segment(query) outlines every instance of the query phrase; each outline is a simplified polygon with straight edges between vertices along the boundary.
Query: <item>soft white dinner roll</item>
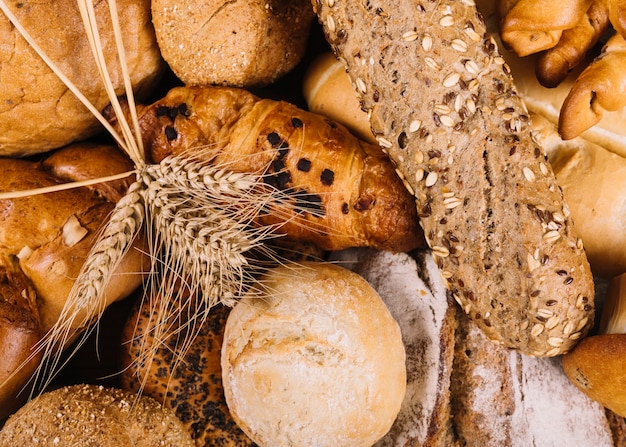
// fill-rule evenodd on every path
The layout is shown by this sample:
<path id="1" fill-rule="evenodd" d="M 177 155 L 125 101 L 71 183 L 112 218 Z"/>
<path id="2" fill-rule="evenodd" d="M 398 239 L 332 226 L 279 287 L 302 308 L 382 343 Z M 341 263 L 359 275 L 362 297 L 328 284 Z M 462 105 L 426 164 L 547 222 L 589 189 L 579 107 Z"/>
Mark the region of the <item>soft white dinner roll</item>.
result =
<path id="1" fill-rule="evenodd" d="M 225 395 L 232 416 L 249 437 L 261 446 L 334 446 L 370 446 L 389 430 L 399 411 L 406 389 L 405 351 L 399 327 L 378 294 L 360 275 L 333 264 L 311 262 L 274 268 L 259 281 L 265 286 L 266 295 L 246 297 L 235 305 L 227 320 L 222 351 L 222 370 Z"/>

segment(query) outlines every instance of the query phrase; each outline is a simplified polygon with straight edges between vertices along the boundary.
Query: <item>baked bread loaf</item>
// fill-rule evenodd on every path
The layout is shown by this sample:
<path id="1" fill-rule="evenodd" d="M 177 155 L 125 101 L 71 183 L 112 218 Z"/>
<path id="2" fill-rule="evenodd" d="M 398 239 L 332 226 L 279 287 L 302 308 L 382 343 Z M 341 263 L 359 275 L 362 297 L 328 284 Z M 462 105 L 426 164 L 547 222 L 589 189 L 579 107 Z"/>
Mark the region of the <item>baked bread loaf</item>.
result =
<path id="1" fill-rule="evenodd" d="M 267 272 L 258 282 L 263 289 L 236 303 L 227 320 L 222 351 L 222 367 L 225 396 L 232 415 L 243 430 L 260 446 L 314 445 L 319 446 L 370 446 L 389 430 L 399 411 L 406 389 L 405 351 L 399 327 L 374 289 L 360 276 L 334 264 L 322 263 L 302 263 L 278 267 Z"/>
<path id="2" fill-rule="evenodd" d="M 127 446 L 146 447 L 160 446 L 167 447 L 190 447 L 194 445 L 189 434 L 171 410 L 164 408 L 153 399 L 122 390 L 94 385 L 74 385 L 47 392 L 31 400 L 16 413 L 9 418 L 0 432 L 0 447 L 12 447 L 19 445 L 129 447 Z"/>
<path id="3" fill-rule="evenodd" d="M 287 73 L 299 63 L 305 53 L 310 28 L 314 15 L 307 0 L 254 0 L 229 2 L 221 0 L 200 1 L 196 0 L 152 0 L 152 15 L 159 47 L 163 56 L 175 74 L 187 85 L 225 85 L 241 87 L 256 87 L 268 85 Z"/>
<path id="4" fill-rule="evenodd" d="M 267 205 L 267 213 L 261 213 L 255 220 L 262 225 L 277 225 L 277 233 L 287 235 L 290 239 L 314 244 L 325 250 L 335 250 L 356 246 L 368 246 L 396 251 L 407 251 L 424 245 L 413 199 L 395 173 L 395 168 L 378 146 L 358 140 L 343 126 L 322 116 L 301 109 L 287 102 L 260 98 L 243 89 L 221 87 L 178 87 L 170 90 L 167 95 L 151 104 L 137 106 L 144 147 L 154 163 L 172 155 L 202 158 L 231 171 L 258 174 L 269 188 L 275 189 L 280 200 Z"/>
<path id="5" fill-rule="evenodd" d="M 181 342 L 187 332 L 185 328 L 186 322 L 177 321 L 171 329 L 173 335 L 162 341 L 155 340 L 153 328 L 155 321 L 150 307 L 146 301 L 138 300 L 124 326 L 122 334 L 120 380 L 122 388 L 154 399 L 173 411 L 190 433 L 197 447 L 212 446 L 225 446 L 241 447 L 254 445 L 232 419 L 224 397 L 220 360 L 224 327 L 230 308 L 220 304 L 213 307 L 188 345 Z M 146 352 L 154 352 L 146 347 L 154 344 L 158 345 L 154 358 L 146 359 Z"/>
<path id="6" fill-rule="evenodd" d="M 2 45 L 0 58 L 0 156 L 18 156 L 44 152 L 86 138 L 102 130 L 93 116 L 54 74 L 9 21 L 5 14 L 0 14 L 0 41 Z M 69 0 L 60 0 L 52 6 L 46 2 L 30 3 L 27 8 L 19 1 L 6 1 L 7 5 L 42 49 L 61 70 L 99 110 L 105 107 L 110 101 L 100 80 L 76 2 Z M 117 7 L 131 81 L 138 97 L 144 97 L 153 90 L 163 67 L 150 18 L 150 1 L 117 0 Z M 95 7 L 107 65 L 119 94 L 123 92 L 123 84 L 107 2 L 100 2 Z"/>
<path id="7" fill-rule="evenodd" d="M 582 244 L 545 153 L 532 137 L 528 114 L 497 47 L 472 2 L 417 2 L 413 1 L 357 3 L 337 0 L 333 2 L 313 1 L 315 9 L 334 52 L 343 60 L 378 140 L 398 166 L 398 172 L 415 195 L 421 226 L 447 284 L 461 307 L 493 341 L 533 356 L 554 356 L 569 351 L 593 324 L 594 300 L 593 280 Z"/>

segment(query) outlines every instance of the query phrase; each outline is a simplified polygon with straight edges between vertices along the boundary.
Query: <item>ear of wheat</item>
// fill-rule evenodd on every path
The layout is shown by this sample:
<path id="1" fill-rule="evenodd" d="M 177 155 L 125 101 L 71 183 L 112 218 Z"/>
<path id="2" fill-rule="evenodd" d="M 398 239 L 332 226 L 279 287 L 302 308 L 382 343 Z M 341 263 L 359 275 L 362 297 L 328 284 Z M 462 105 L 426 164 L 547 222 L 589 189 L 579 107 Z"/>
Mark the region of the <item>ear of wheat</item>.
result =
<path id="1" fill-rule="evenodd" d="M 137 363 L 148 366 L 160 341 L 174 335 L 180 338 L 180 359 L 200 327 L 211 307 L 220 301 L 230 305 L 255 277 L 257 266 L 251 265 L 246 253 L 261 246 L 263 241 L 274 234 L 272 226 L 258 227 L 252 220 L 269 202 L 275 202 L 277 192 L 260 183 L 257 175 L 235 173 L 191 157 L 169 157 L 157 165 L 146 163 L 128 73 L 124 73 L 126 98 L 130 104 L 131 122 L 126 120 L 106 66 L 102 51 L 92 0 L 79 0 L 78 5 L 100 74 L 121 129 L 119 134 L 43 52 L 9 9 L 4 0 L 0 0 L 0 8 L 54 72 L 100 121 L 134 162 L 136 180 L 115 207 L 88 256 L 57 322 L 36 347 L 33 356 L 43 351 L 43 360 L 33 379 L 41 390 L 49 384 L 71 356 L 60 356 L 74 339 L 74 353 L 92 330 L 97 330 L 97 324 L 106 307 L 105 289 L 119 263 L 140 233 L 144 233 L 152 261 L 147 273 L 144 299 L 151 300 L 155 345 L 145 347 Z M 110 0 L 109 4 L 120 61 L 124 71 L 126 66 L 115 0 Z M 45 193 L 49 190 L 19 192 L 23 194 Z M 82 184 L 64 185 L 73 188 Z"/>

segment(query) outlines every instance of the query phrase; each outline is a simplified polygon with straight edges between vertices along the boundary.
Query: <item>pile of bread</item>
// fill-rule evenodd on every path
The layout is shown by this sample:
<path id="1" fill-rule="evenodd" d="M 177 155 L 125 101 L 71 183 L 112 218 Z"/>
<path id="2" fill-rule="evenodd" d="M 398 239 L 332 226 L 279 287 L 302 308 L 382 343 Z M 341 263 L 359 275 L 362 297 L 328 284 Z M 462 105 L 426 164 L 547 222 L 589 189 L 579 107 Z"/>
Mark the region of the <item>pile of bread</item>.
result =
<path id="1" fill-rule="evenodd" d="M 523 446 L 619 446 L 626 445 L 626 396 L 622 384 L 626 377 L 626 329 L 620 315 L 626 280 L 626 179 L 626 137 L 621 126 L 626 93 L 612 90 L 621 79 L 619 69 L 623 48 L 616 1 L 570 1 L 566 6 L 539 8 L 545 1 L 484 1 L 478 7 L 498 42 L 532 118 L 535 137 L 546 150 L 584 245 L 596 282 L 598 318 L 590 334 L 565 356 L 535 359 L 492 343 L 461 311 L 447 289 L 434 259 L 418 234 L 403 251 L 383 243 L 333 250 L 287 243 L 280 246 L 315 254 L 315 261 L 303 260 L 270 269 L 233 308 L 217 304 L 190 344 L 181 348 L 187 322 L 172 321 L 172 334 L 147 363 L 141 353 L 154 330 L 147 302 L 160 296 L 144 297 L 141 285 L 147 259 L 145 241 L 140 238 L 117 271 L 107 290 L 107 307 L 123 309 L 123 324 L 95 331 L 114 355 L 114 380 L 66 385 L 63 372 L 46 392 L 28 402 L 32 377 L 42 357 L 31 350 L 54 324 L 99 228 L 132 181 L 133 164 L 107 137 L 101 126 L 41 59 L 4 15 L 0 24 L 0 78 L 9 80 L 0 84 L 0 194 L 128 173 L 125 178 L 67 190 L 0 200 L 0 418 L 6 419 L 0 434 L 0 446 L 22 444 L 62 445 L 96 440 L 97 445 L 168 445 Z M 235 3 L 211 1 L 199 9 L 194 1 L 148 0 L 133 2 L 117 0 L 127 64 L 136 96 L 168 119 L 172 107 L 159 101 L 171 87 L 245 89 L 261 97 L 289 101 L 323 116 L 328 128 L 345 126 L 369 148 L 378 146 L 341 62 L 329 51 L 309 0 Z M 61 0 L 54 10 L 44 3 L 7 6 L 45 51 L 99 110 L 110 102 L 100 83 L 74 1 Z M 122 89 L 106 2 L 99 2 L 95 9 L 119 93 Z M 555 69 L 555 54 L 561 54 L 574 47 L 578 63 Z M 551 44 L 534 48 L 539 36 L 549 36 Z M 593 51 L 606 42 L 606 48 L 596 60 Z M 51 41 L 44 37 L 53 31 L 60 38 Z M 323 136 L 317 125 L 305 130 Z M 79 356 L 92 346 L 76 346 Z M 402 185 L 400 178 L 382 181 Z M 593 91 L 593 102 L 582 94 Z"/>

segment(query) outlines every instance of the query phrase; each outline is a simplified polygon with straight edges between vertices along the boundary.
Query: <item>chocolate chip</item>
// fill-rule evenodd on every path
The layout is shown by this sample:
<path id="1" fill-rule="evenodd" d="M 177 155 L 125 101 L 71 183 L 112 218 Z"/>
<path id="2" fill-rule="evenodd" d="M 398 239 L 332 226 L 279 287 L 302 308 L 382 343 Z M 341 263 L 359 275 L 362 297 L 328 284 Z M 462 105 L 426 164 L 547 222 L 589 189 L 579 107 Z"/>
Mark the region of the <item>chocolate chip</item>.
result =
<path id="1" fill-rule="evenodd" d="M 273 147 L 278 147 L 281 142 L 281 139 L 278 133 L 274 132 L 272 132 L 267 135 L 267 139 Z"/>
<path id="2" fill-rule="evenodd" d="M 298 161 L 297 166 L 298 170 L 302 171 L 303 172 L 309 172 L 311 167 L 311 161 L 305 158 L 302 158 Z"/>
<path id="3" fill-rule="evenodd" d="M 332 170 L 328 169 L 324 169 L 321 174 L 320 179 L 323 185 L 329 186 L 333 184 L 334 180 L 334 173 Z"/>
<path id="4" fill-rule="evenodd" d="M 176 130 L 173 126 L 166 126 L 164 130 L 166 138 L 170 141 L 174 140 L 177 138 L 178 134 Z"/>
<path id="5" fill-rule="evenodd" d="M 291 121 L 294 128 L 301 128 L 303 127 L 303 123 L 299 118 L 295 117 L 291 119 Z"/>

